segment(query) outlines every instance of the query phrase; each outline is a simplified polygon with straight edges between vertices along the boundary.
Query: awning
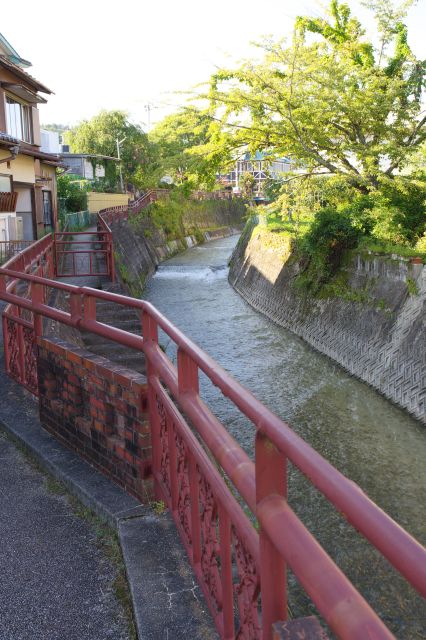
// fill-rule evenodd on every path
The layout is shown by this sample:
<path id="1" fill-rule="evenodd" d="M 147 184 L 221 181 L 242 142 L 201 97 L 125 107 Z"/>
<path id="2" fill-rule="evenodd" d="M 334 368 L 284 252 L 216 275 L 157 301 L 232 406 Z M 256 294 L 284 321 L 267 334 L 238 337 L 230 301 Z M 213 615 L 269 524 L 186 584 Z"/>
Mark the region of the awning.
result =
<path id="1" fill-rule="evenodd" d="M 48 101 L 35 92 L 32 91 L 23 85 L 22 84 L 10 83 L 3 82 L 2 86 L 11 92 L 18 97 L 21 98 L 27 102 L 34 104 L 41 103 L 45 103 Z"/>

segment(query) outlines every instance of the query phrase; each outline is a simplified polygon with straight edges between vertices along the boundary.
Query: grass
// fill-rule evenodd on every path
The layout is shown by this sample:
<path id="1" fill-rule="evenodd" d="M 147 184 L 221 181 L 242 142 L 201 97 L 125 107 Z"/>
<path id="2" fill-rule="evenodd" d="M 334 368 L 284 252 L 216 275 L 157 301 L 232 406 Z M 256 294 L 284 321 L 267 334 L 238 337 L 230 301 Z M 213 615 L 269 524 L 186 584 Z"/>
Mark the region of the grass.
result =
<path id="1" fill-rule="evenodd" d="M 426 265 L 426 252 L 420 251 L 416 248 L 401 244 L 395 244 L 388 241 L 373 237 L 363 237 L 356 250 L 361 252 L 400 257 L 405 258 L 421 258 Z M 280 214 L 272 213 L 266 216 L 266 225 L 259 225 L 260 228 L 275 235 L 297 239 L 301 239 L 309 232 L 314 216 L 308 219 L 290 222 L 281 218 Z"/>
<path id="2" fill-rule="evenodd" d="M 419 291 L 418 290 L 417 285 L 413 278 L 409 277 L 406 280 L 407 289 L 410 295 L 414 296 L 415 295 L 419 295 Z"/>
<path id="3" fill-rule="evenodd" d="M 289 221 L 290 220 L 283 220 L 279 214 L 274 213 L 267 216 L 266 221 L 266 229 L 270 232 L 286 236 L 290 236 L 295 238 L 304 236 L 310 229 L 314 217 L 309 219 Z"/>
<path id="4" fill-rule="evenodd" d="M 167 509 L 167 507 L 164 501 L 161 500 L 157 501 L 151 501 L 150 506 L 156 515 L 162 515 Z"/>
<path id="5" fill-rule="evenodd" d="M 395 255 L 401 257 L 409 258 L 420 257 L 426 264 L 426 253 L 419 251 L 414 248 L 405 245 L 393 244 L 387 241 L 371 237 L 366 237 L 361 240 L 358 246 L 358 250 L 362 252 L 369 252 L 381 255 Z"/>

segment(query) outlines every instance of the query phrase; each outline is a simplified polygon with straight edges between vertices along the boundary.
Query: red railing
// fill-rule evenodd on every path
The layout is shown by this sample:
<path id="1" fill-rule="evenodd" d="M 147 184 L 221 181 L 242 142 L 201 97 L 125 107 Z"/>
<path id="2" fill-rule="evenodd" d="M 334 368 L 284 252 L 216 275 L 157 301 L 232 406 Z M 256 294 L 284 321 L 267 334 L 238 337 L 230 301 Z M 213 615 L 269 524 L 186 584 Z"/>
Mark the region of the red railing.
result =
<path id="1" fill-rule="evenodd" d="M 0 212 L 16 212 L 17 196 L 18 196 L 17 192 L 0 192 Z"/>
<path id="2" fill-rule="evenodd" d="M 99 231 L 71 232 L 54 233 L 55 261 L 56 277 L 108 276 L 114 281 L 114 262 L 112 236 L 111 230 L 97 230 Z"/>
<path id="3" fill-rule="evenodd" d="M 123 205 L 100 210 L 98 216 L 102 221 L 109 228 L 112 224 L 121 220 L 127 220 L 130 215 L 135 215 L 152 203 L 161 198 L 167 198 L 170 194 L 169 190 L 165 189 L 157 189 L 153 190 L 149 190 L 139 198 L 128 205 Z"/>
<path id="4" fill-rule="evenodd" d="M 40 330 L 39 320 L 35 318 L 32 309 L 17 305 L 9 304 L 3 313 L 2 319 L 4 346 L 5 367 L 8 374 L 34 394 L 37 394 L 37 352 L 35 326 Z M 54 248 L 52 236 L 49 234 L 38 241 L 34 242 L 22 252 L 14 256 L 4 265 L 4 269 L 19 274 L 17 278 L 11 277 L 1 278 L 0 288 L 31 304 L 47 300 L 49 291 L 47 287 L 38 288 L 32 286 L 31 281 L 22 279 L 22 274 L 32 274 L 49 278 L 54 278 Z"/>
<path id="5" fill-rule="evenodd" d="M 29 312 L 33 319 L 31 345 L 42 331 L 41 316 L 105 337 L 146 355 L 155 493 L 169 507 L 222 638 L 271 640 L 273 622 L 287 618 L 287 587 L 286 570 L 287 564 L 338 638 L 350 640 L 394 638 L 391 633 L 287 504 L 287 461 L 292 462 L 329 501 L 422 595 L 426 597 L 426 550 L 367 497 L 358 486 L 339 472 L 172 324 L 148 302 L 85 287 L 74 287 L 14 270 L 0 268 L 0 297 L 22 313 Z M 255 463 L 241 448 L 201 398 L 199 392 L 200 371 L 255 425 Z M 96 300 L 104 300 L 138 310 L 142 320 L 142 338 L 96 321 Z M 23 344 L 11 332 L 11 324 L 20 322 L 19 315 L 4 315 L 5 341 L 9 346 L 5 362 L 11 358 L 11 341 L 17 359 L 25 360 L 27 356 Z M 69 311 L 62 311 L 49 306 L 45 292 L 49 288 L 65 290 L 69 295 Z M 160 328 L 177 347 L 177 367 L 172 363 L 157 343 Z M 17 295 L 13 285 L 19 279 L 31 288 L 31 300 Z M 19 373 L 9 363 L 8 374 L 24 384 Z M 254 526 L 252 517 L 257 519 L 258 528 Z"/>

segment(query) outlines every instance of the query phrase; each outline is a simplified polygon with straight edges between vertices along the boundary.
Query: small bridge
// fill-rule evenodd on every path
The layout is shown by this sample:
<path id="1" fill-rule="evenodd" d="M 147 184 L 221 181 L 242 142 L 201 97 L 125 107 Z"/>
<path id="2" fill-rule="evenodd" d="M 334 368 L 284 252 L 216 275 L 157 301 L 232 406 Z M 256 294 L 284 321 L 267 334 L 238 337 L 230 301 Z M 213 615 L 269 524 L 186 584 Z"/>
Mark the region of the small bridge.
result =
<path id="1" fill-rule="evenodd" d="M 96 439 L 96 466 L 142 500 L 147 481 L 152 481 L 155 498 L 164 502 L 170 510 L 218 630 L 222 639 L 325 638 L 316 619 L 288 620 L 286 567 L 290 568 L 334 634 L 344 640 L 391 639 L 393 635 L 292 510 L 287 501 L 288 462 L 294 464 L 359 533 L 367 539 L 419 593 L 426 597 L 426 550 L 365 495 L 360 488 L 332 466 L 148 302 L 113 293 L 57 281 L 55 277 L 101 274 L 113 279 L 114 269 L 111 223 L 131 215 L 164 194 L 151 191 L 133 205 L 99 212 L 98 230 L 92 234 L 47 236 L 12 257 L 0 270 L 0 298 L 9 304 L 3 314 L 5 361 L 8 375 L 39 398 L 41 411 L 62 411 L 58 435 L 88 458 L 92 439 Z M 147 376 L 133 376 L 131 372 L 86 357 L 77 350 L 44 336 L 45 319 L 94 334 L 145 355 Z M 250 459 L 202 399 L 199 392 L 200 371 L 255 425 L 255 461 Z M 96 309 L 105 302 L 118 309 L 125 307 L 136 311 L 140 319 L 139 336 L 100 321 Z M 160 329 L 177 346 L 177 367 L 173 364 L 159 346 Z M 56 307 L 54 300 L 59 292 L 65 297 L 66 309 Z"/>

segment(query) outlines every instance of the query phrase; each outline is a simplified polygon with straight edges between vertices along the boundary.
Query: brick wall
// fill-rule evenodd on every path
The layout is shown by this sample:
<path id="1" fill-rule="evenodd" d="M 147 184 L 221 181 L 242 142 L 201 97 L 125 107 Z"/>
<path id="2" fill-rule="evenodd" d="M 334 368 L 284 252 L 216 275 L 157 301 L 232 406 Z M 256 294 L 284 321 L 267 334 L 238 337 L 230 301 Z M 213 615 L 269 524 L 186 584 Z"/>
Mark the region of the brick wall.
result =
<path id="1" fill-rule="evenodd" d="M 147 388 L 144 376 L 57 338 L 38 338 L 38 367 L 40 419 L 43 427 L 143 502 L 150 500 L 152 487 L 151 474 L 151 442 L 147 411 Z"/>

